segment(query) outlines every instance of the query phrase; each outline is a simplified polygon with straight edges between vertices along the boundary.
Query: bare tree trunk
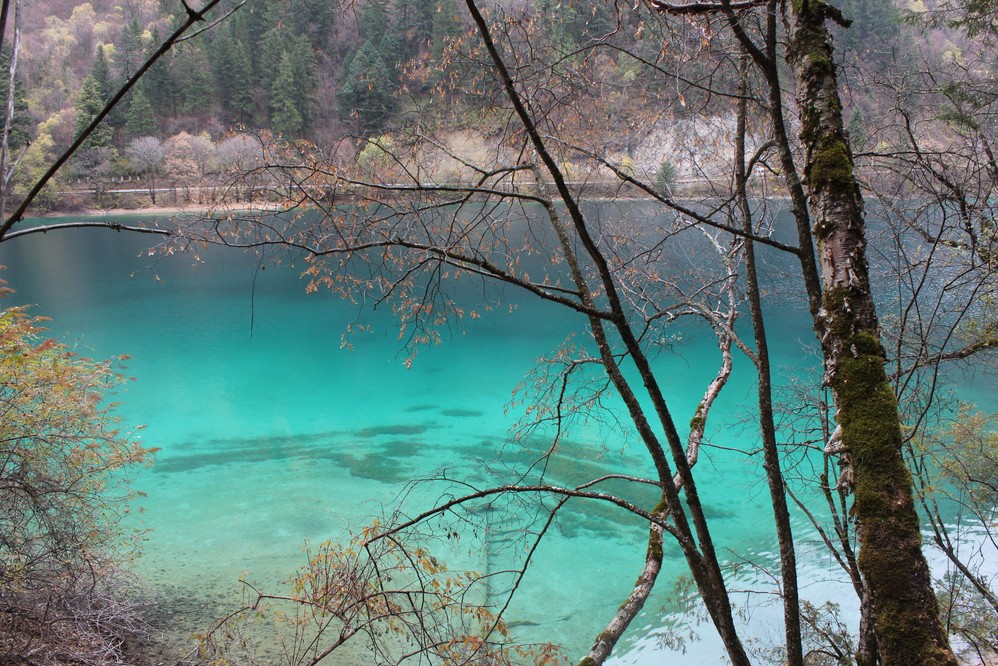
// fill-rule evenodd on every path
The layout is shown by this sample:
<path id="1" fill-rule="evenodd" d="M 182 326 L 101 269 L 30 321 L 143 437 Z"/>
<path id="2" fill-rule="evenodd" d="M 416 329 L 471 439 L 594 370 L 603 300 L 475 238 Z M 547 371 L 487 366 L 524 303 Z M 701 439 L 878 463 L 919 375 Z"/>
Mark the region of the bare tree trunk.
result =
<path id="1" fill-rule="evenodd" d="M 604 663 L 630 624 L 643 607 L 654 586 L 661 569 L 663 557 L 663 531 L 661 527 L 653 524 L 650 529 L 649 542 L 645 564 L 635 584 L 631 594 L 608 624 L 607 629 L 599 634 L 588 655 L 579 662 L 579 666 L 598 666 Z M 663 520 L 667 519 L 663 511 L 655 515 Z M 665 505 L 664 496 L 661 504 Z"/>
<path id="2" fill-rule="evenodd" d="M 19 55 L 20 33 L 18 5 L 14 3 L 13 37 L 9 62 L 9 68 L 7 82 L 7 104 L 3 110 L 4 118 L 0 143 L 0 217 L 6 210 L 6 206 L 13 169 L 9 167 L 9 145 L 11 131 L 14 123 L 16 83 L 16 71 Z M 3 44 L 3 36 L 8 15 L 8 8 L 9 2 L 5 1 L 0 14 L 0 45 Z"/>
<path id="3" fill-rule="evenodd" d="M 871 605 L 869 595 L 864 588 L 861 600 L 861 614 L 857 642 L 856 660 L 857 666 L 877 666 L 882 663 L 879 658 L 879 651 L 873 618 L 874 614 Z"/>
<path id="4" fill-rule="evenodd" d="M 772 382 L 765 323 L 762 308 L 753 241 L 748 237 L 744 244 L 747 291 L 756 350 L 755 362 L 758 378 L 759 421 L 763 444 L 764 466 L 772 503 L 780 553 L 782 592 L 784 614 L 787 666 L 804 666 L 796 556 L 776 436 L 776 430 L 772 396 Z M 750 237 L 754 233 L 747 189 L 746 147 L 747 117 L 747 72 L 743 67 L 739 89 L 735 161 L 735 186 L 744 233 Z"/>
<path id="5" fill-rule="evenodd" d="M 842 111 L 826 18 L 836 18 L 837 11 L 820 0 L 792 0 L 791 17 L 794 23 L 787 59 L 796 80 L 806 158 L 805 172 L 822 276 L 823 299 L 817 325 L 826 362 L 826 378 L 834 394 L 843 445 L 851 457 L 855 481 L 854 502 L 860 541 L 859 568 L 865 580 L 881 657 L 887 666 L 957 664 L 942 628 L 927 564 L 921 549 L 920 525 L 912 494 L 912 479 L 902 457 L 902 434 L 894 392 L 884 370 L 885 357 L 867 269 L 863 206 L 855 175 L 851 152 L 843 130 Z"/>

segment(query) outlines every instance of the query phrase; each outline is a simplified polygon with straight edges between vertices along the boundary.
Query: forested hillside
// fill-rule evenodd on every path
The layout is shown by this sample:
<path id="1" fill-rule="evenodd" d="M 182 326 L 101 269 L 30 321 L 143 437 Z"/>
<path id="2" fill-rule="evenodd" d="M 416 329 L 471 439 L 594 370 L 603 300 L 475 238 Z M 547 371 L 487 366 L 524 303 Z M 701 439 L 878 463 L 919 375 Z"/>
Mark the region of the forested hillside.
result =
<path id="1" fill-rule="evenodd" d="M 395 126 L 423 122 L 427 105 L 455 131 L 472 129 L 472 142 L 489 134 L 489 112 L 498 91 L 495 81 L 461 82 L 461 94 L 450 93 L 463 68 L 450 66 L 445 81 L 441 65 L 467 61 L 467 78 L 474 78 L 475 44 L 466 36 L 469 20 L 453 0 L 402 0 L 340 4 L 340 0 L 250 0 L 216 15 L 231 14 L 178 45 L 149 72 L 87 143 L 88 150 L 37 200 L 38 209 L 72 206 L 64 192 L 86 188 L 100 194 L 110 178 L 164 176 L 175 188 L 203 184 L 206 174 L 221 174 L 244 166 L 245 139 L 231 140 L 233 132 L 266 130 L 286 139 L 307 139 L 349 161 L 355 157 L 363 141 Z M 505 19 L 519 23 L 523 30 L 544 36 L 550 48 L 565 55 L 565 74 L 579 77 L 571 93 L 579 104 L 592 104 L 591 126 L 579 128 L 580 134 L 598 136 L 625 160 L 643 162 L 650 171 L 662 168 L 670 175 L 697 175 L 681 156 L 665 156 L 680 137 L 661 135 L 662 121 L 692 114 L 708 102 L 705 92 L 724 53 L 704 53 L 697 63 L 684 63 L 683 79 L 670 86 L 641 73 L 631 53 L 655 68 L 675 67 L 679 56 L 705 36 L 665 34 L 625 13 L 621 23 L 604 8 L 537 0 L 502 7 Z M 185 18 L 182 3 L 152 0 L 129 2 L 55 0 L 28 4 L 23 8 L 15 148 L 32 139 L 17 181 L 28 184 L 82 130 L 126 79 Z M 873 0 L 849 0 L 840 4 L 854 26 L 839 33 L 839 53 L 855 83 L 847 91 L 853 133 L 864 136 L 864 118 L 878 113 L 878 100 L 864 95 L 864 83 L 892 63 L 895 49 L 910 49 L 913 58 L 920 47 L 901 37 L 897 7 Z M 959 51 L 959 46 L 938 35 L 923 45 L 932 58 Z M 608 47 L 575 55 L 580 46 L 603 39 Z M 675 134 L 723 132 L 722 127 L 673 130 Z M 904 11 L 925 9 L 919 2 Z"/>

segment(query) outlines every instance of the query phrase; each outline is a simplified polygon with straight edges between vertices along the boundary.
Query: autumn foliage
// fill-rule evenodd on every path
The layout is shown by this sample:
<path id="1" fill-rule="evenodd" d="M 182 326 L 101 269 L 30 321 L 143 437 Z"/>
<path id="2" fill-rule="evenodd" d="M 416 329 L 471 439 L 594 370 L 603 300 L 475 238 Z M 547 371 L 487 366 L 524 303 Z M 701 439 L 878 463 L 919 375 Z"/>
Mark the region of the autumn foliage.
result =
<path id="1" fill-rule="evenodd" d="M 0 662 L 15 663 L 29 655 L 39 663 L 112 664 L 121 657 L 122 637 L 134 627 L 134 615 L 121 604 L 119 592 L 124 583 L 120 565 L 134 549 L 121 520 L 129 494 L 121 472 L 145 460 L 150 453 L 121 432 L 104 398 L 122 379 L 111 361 L 96 362 L 79 356 L 60 343 L 44 337 L 40 318 L 29 315 L 22 307 L 0 311 Z"/>

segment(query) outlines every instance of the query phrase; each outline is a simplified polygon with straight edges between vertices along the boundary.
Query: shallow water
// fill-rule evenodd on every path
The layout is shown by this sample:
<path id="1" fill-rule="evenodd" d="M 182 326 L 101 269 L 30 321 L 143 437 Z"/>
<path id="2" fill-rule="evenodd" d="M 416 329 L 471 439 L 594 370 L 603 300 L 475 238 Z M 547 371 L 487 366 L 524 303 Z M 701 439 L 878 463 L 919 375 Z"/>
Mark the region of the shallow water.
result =
<path id="1" fill-rule="evenodd" d="M 116 397 L 124 424 L 146 426 L 137 433 L 147 445 L 160 448 L 154 465 L 137 476 L 135 487 L 148 495 L 141 502 L 141 525 L 148 530 L 138 569 L 159 605 L 160 646 L 166 659 L 183 652 L 190 634 L 232 606 L 244 590 L 240 578 L 266 588 L 287 577 L 302 562 L 304 545 L 346 535 L 393 506 L 407 481 L 446 469 L 448 476 L 485 483 L 500 450 L 508 461 L 527 454 L 509 442 L 509 429 L 522 408 L 510 404 L 512 391 L 540 357 L 581 327 L 583 321 L 531 298 L 517 300 L 517 308 L 454 328 L 441 347 L 423 348 L 408 369 L 393 320 L 386 312 L 364 312 L 327 294 L 306 295 L 299 267 L 261 267 L 255 256 L 213 249 L 198 256 L 149 256 L 151 237 L 90 230 L 24 237 L 0 247 L 4 276 L 17 292 L 7 303 L 36 303 L 36 312 L 53 318 L 49 329 L 87 356 L 131 355 L 127 373 L 135 378 Z M 528 639 L 561 642 L 573 656 L 585 650 L 624 597 L 643 561 L 645 529 L 613 512 L 583 507 L 563 513 L 538 554 L 507 619 Z M 774 561 L 775 542 L 760 461 L 716 447 L 705 451 L 698 470 L 717 545 L 736 560 Z M 574 426 L 550 475 L 562 484 L 611 470 L 648 469 L 639 449 L 594 422 Z M 677 333 L 672 350 L 656 361 L 678 422 L 687 422 L 717 360 L 712 338 L 690 330 Z M 618 652 L 617 664 L 642 664 L 672 652 L 657 638 L 671 622 L 667 578 L 685 571 L 676 549 L 671 547 L 661 587 Z M 734 377 L 711 418 L 713 443 L 746 451 L 756 448 L 755 435 L 740 425 L 755 399 L 745 359 L 739 358 Z M 781 368 L 799 368 L 812 336 L 798 310 L 777 302 L 785 309 L 771 335 Z M 442 548 L 441 558 L 484 571 L 496 565 L 487 553 L 501 551 L 501 531 L 492 527 L 491 550 L 472 538 Z M 755 636 L 779 641 L 778 608 L 753 601 Z M 706 639 L 669 663 L 710 664 L 720 659 L 719 645 L 705 626 Z M 838 589 L 825 574 L 827 563 L 817 555 L 806 567 L 814 581 L 806 593 L 819 600 Z M 418 488 L 406 498 L 411 511 L 426 507 L 441 491 L 439 485 Z M 373 331 L 353 338 L 353 349 L 340 347 L 343 330 L 361 316 Z M 765 575 L 745 567 L 736 587 L 766 586 Z M 365 663 L 356 655 L 335 663 Z M 799 515 L 798 532 L 809 541 Z"/>

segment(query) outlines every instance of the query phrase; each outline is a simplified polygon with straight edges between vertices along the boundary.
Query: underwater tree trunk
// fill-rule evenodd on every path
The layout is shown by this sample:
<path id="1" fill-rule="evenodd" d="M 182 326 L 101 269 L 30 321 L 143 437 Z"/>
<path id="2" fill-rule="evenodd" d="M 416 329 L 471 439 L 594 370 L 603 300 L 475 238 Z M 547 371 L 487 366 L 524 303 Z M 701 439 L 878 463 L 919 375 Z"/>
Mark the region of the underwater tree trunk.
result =
<path id="1" fill-rule="evenodd" d="M 902 434 L 895 396 L 884 369 L 885 358 L 867 270 L 863 206 L 843 125 L 830 37 L 825 23 L 828 18 L 842 19 L 824 0 L 793 0 L 791 17 L 794 26 L 786 58 L 795 76 L 801 117 L 801 135 L 806 151 L 805 172 L 823 286 L 823 302 L 816 325 L 825 356 L 826 377 L 834 396 L 843 445 L 853 467 L 856 517 L 860 541 L 859 568 L 866 582 L 880 654 L 885 666 L 956 665 L 940 620 L 927 563 L 921 550 L 920 524 L 913 500 L 911 477 L 902 457 Z"/>

